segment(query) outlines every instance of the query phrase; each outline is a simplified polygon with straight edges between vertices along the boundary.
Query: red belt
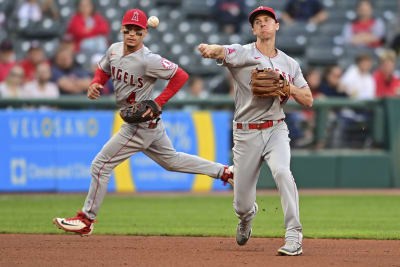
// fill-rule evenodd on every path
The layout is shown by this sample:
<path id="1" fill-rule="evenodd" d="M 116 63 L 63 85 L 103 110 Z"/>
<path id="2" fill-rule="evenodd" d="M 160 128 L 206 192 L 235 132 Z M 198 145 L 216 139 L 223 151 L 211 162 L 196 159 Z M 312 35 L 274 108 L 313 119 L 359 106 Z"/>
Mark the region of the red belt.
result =
<path id="1" fill-rule="evenodd" d="M 273 126 L 274 124 L 274 122 L 273 120 L 269 120 L 262 123 L 250 123 L 246 125 L 248 125 L 248 129 L 257 129 L 259 130 L 269 128 Z M 243 129 L 244 127 L 245 126 L 241 123 L 237 123 L 236 125 L 236 129 Z M 278 119 L 280 120 L 274 121 L 277 123 L 279 123 L 285 120 L 283 119 Z"/>

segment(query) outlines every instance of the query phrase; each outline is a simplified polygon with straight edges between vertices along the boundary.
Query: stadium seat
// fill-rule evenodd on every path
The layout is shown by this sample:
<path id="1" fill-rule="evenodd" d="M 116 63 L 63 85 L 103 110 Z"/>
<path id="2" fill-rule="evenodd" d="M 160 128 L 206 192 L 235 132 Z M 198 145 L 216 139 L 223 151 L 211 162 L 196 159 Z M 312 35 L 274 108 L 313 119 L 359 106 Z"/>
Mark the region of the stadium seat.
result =
<path id="1" fill-rule="evenodd" d="M 320 26 L 318 31 L 320 35 L 329 36 L 334 36 L 341 35 L 343 31 L 344 24 L 343 23 L 339 24 L 333 23 L 326 23 Z"/>
<path id="2" fill-rule="evenodd" d="M 212 13 L 211 5 L 206 1 L 192 0 L 184 0 L 182 4 L 182 8 L 184 11 L 188 20 L 191 16 L 200 17 L 210 17 L 210 13 L 211 15 Z"/>
<path id="3" fill-rule="evenodd" d="M 276 39 L 276 45 L 278 48 L 286 53 L 290 54 L 291 56 L 296 55 L 303 55 L 305 51 L 305 48 L 307 43 L 307 39 L 305 36 L 301 35 L 279 35 Z"/>
<path id="4" fill-rule="evenodd" d="M 337 52 L 335 54 L 335 47 L 329 46 L 310 46 L 306 49 L 306 53 L 305 53 L 307 60 L 310 65 L 316 65 L 323 66 L 335 64 L 337 63 L 338 59 L 341 55 L 341 54 Z"/>

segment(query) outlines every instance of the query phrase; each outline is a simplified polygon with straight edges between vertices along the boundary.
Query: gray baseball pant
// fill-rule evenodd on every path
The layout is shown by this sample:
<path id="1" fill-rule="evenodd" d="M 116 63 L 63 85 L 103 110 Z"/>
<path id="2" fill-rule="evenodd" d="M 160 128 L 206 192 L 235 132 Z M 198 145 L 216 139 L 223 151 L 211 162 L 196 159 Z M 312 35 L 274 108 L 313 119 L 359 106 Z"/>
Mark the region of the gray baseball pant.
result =
<path id="1" fill-rule="evenodd" d="M 289 144 L 290 140 L 288 136 L 289 131 L 285 122 L 276 123 L 273 127 L 260 130 L 254 129 L 236 129 L 234 121 L 234 130 L 233 134 L 234 142 L 233 154 L 234 168 L 234 208 L 239 219 L 247 221 L 253 219 L 255 215 L 255 210 L 254 203 L 256 199 L 256 186 L 260 173 L 261 165 L 263 160 L 267 163 L 272 173 L 275 182 L 280 194 L 281 202 L 284 215 L 284 223 L 286 231 L 286 240 L 299 240 L 299 234 L 302 230 L 299 215 L 299 204 L 298 191 L 294 179 L 290 170 L 290 148 Z"/>
<path id="2" fill-rule="evenodd" d="M 132 124 L 124 123 L 118 133 L 113 136 L 103 147 L 92 162 L 91 169 L 91 173 L 92 179 L 89 191 L 82 210 L 89 219 L 94 219 L 97 215 L 106 193 L 110 177 L 113 170 L 116 166 L 137 152 L 143 152 L 152 159 L 166 169 L 170 171 L 198 174 L 204 174 L 215 178 L 221 177 L 224 171 L 224 165 L 206 160 L 200 157 L 176 151 L 166 133 L 165 128 L 161 120 L 160 120 L 157 127 L 153 129 L 148 128 L 148 123 Z"/>

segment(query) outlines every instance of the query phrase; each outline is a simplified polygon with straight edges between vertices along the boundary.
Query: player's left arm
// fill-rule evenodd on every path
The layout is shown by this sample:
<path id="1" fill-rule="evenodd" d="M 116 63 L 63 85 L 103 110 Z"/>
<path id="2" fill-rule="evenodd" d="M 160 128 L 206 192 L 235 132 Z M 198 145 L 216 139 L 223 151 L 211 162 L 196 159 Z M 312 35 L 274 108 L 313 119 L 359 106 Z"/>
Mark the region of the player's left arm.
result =
<path id="1" fill-rule="evenodd" d="M 187 80 L 188 80 L 189 76 L 184 70 L 179 67 L 177 67 L 177 69 L 175 73 L 171 78 L 168 83 L 166 87 L 162 92 L 155 100 L 156 103 L 161 107 L 166 103 L 180 90 Z"/>
<path id="2" fill-rule="evenodd" d="M 313 99 L 311 91 L 309 87 L 305 87 L 299 88 L 292 84 L 290 86 L 290 92 L 291 96 L 295 99 L 296 102 L 308 108 L 310 108 L 311 107 L 313 103 Z"/>
<path id="3" fill-rule="evenodd" d="M 300 67 L 298 63 L 296 61 L 295 63 L 295 73 L 293 81 L 294 82 L 290 84 L 290 95 L 294 98 L 296 102 L 308 108 L 310 108 L 311 107 L 313 103 L 313 99 L 311 91 L 303 75 Z"/>
<path id="4" fill-rule="evenodd" d="M 187 80 L 188 80 L 189 76 L 184 70 L 179 67 L 177 67 L 177 69 L 173 76 L 170 78 L 168 83 L 166 87 L 156 99 L 155 97 L 155 102 L 158 106 L 160 111 L 162 110 L 162 106 L 166 103 L 180 90 Z M 147 116 L 149 113 L 152 118 L 153 116 L 152 111 L 153 110 L 149 109 L 143 114 L 143 117 Z"/>

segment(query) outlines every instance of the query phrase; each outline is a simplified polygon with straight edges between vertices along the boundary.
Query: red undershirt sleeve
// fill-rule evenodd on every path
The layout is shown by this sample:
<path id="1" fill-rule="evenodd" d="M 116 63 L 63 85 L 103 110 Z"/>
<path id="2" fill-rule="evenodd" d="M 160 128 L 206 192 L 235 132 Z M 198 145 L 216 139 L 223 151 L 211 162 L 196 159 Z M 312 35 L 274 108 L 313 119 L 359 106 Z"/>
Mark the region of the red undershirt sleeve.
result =
<path id="1" fill-rule="evenodd" d="M 184 70 L 179 67 L 178 68 L 175 74 L 170 80 L 168 84 L 164 90 L 162 92 L 155 100 L 160 106 L 162 106 L 166 103 L 167 103 L 169 99 L 173 97 L 185 83 L 188 80 L 189 76 Z"/>
<path id="2" fill-rule="evenodd" d="M 105 72 L 100 68 L 99 67 L 97 68 L 92 81 L 90 84 L 91 85 L 95 83 L 99 83 L 99 84 L 103 85 L 108 81 L 111 76 Z"/>

